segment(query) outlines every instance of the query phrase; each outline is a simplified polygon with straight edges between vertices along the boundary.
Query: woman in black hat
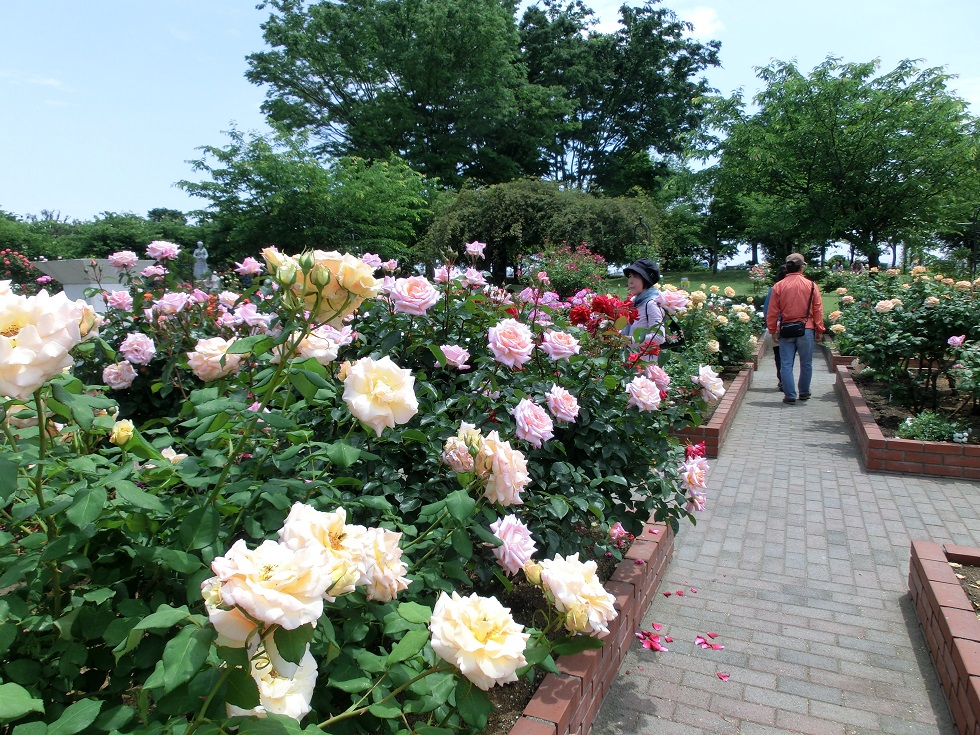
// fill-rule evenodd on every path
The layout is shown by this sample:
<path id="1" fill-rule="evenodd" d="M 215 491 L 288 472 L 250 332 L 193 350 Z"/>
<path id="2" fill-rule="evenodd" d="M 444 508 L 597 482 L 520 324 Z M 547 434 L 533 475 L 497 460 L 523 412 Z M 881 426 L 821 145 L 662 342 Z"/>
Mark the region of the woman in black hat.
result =
<path id="1" fill-rule="evenodd" d="M 656 286 L 660 279 L 659 267 L 649 258 L 640 258 L 625 268 L 623 272 L 627 277 L 627 289 L 633 300 L 633 305 L 638 311 L 637 319 L 624 328 L 623 334 L 630 335 L 642 331 L 644 335 L 642 341 L 645 348 L 641 350 L 641 358 L 649 362 L 656 362 L 659 351 L 659 345 L 663 344 L 666 338 L 665 327 L 665 313 L 658 300 L 660 293 Z"/>

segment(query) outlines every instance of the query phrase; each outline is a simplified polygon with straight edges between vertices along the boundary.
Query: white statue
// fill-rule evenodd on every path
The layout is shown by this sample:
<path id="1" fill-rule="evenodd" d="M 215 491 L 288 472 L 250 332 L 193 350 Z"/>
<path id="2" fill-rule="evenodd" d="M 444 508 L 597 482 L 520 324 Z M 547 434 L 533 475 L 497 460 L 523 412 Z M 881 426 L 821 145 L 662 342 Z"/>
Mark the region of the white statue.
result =
<path id="1" fill-rule="evenodd" d="M 208 252 L 202 241 L 198 241 L 196 249 L 193 252 L 194 261 L 193 274 L 195 279 L 201 279 L 210 271 L 207 264 Z"/>

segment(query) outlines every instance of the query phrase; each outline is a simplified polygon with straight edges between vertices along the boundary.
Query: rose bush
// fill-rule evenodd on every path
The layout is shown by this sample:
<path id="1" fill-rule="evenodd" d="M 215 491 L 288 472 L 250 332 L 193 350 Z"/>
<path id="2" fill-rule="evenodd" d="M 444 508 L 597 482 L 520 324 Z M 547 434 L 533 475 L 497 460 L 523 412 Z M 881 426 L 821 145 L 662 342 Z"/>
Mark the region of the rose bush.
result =
<path id="1" fill-rule="evenodd" d="M 865 373 L 890 384 L 894 398 L 917 414 L 926 408 L 936 409 L 940 380 L 945 379 L 955 385 L 957 379 L 953 369 L 957 361 L 957 347 L 949 341 L 952 336 L 975 342 L 980 336 L 976 315 L 980 306 L 980 280 L 973 283 L 932 273 L 923 266 L 915 266 L 908 275 L 892 270 L 846 276 L 846 286 L 839 287 L 840 309 L 827 317 L 835 343 L 842 354 L 856 355 Z"/>
<path id="2" fill-rule="evenodd" d="M 157 242 L 158 267 L 131 277 L 130 300 L 114 297 L 96 336 L 82 310 L 57 328 L 70 333 L 76 365 L 67 373 L 63 355 L 38 354 L 24 365 L 33 380 L 12 379 L 4 392 L 0 487 L 4 518 L 0 556 L 0 720 L 35 731 L 49 728 L 147 734 L 168 731 L 219 733 L 231 724 L 247 734 L 269 718 L 283 731 L 300 732 L 299 720 L 330 732 L 405 732 L 424 724 L 432 734 L 481 730 L 490 708 L 484 691 L 540 666 L 553 670 L 552 654 L 592 646 L 615 612 L 583 553 L 579 529 L 618 523 L 635 533 L 649 516 L 677 525 L 704 504 L 703 474 L 672 432 L 695 421 L 721 390 L 711 371 L 681 354 L 662 354 L 659 365 L 635 363 L 618 331 L 625 321 L 619 306 L 579 327 L 569 323 L 569 305 L 544 291 L 522 299 L 481 284 L 476 248 L 467 272 L 448 265 L 440 284 L 397 278 L 397 264 L 386 264 L 383 280 L 368 259 L 337 253 L 263 254 L 269 274 L 244 292 L 205 293 L 178 282 L 164 263 L 176 253 Z M 530 569 L 530 582 L 545 585 L 556 606 L 532 627 L 521 626 L 485 589 L 515 584 Z M 646 380 L 642 409 L 626 387 Z M 602 297 L 589 293 L 579 305 L 604 309 Z M 59 297 L 41 298 L 58 315 Z M 533 555 L 549 573 L 535 574 Z"/>

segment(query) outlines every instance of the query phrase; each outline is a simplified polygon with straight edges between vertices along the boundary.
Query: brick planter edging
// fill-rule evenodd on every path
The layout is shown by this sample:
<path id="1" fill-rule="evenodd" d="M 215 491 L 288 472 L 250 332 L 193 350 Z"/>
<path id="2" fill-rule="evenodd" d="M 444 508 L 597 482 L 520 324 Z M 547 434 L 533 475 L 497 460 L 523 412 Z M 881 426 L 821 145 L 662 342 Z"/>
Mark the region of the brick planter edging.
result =
<path id="1" fill-rule="evenodd" d="M 908 588 L 918 621 L 923 630 L 928 648 L 957 729 L 961 735 L 980 735 L 980 622 L 972 604 L 948 562 L 980 566 L 980 549 L 919 541 L 912 541 Z"/>
<path id="2" fill-rule="evenodd" d="M 605 644 L 602 648 L 589 650 L 573 655 L 559 657 L 556 662 L 561 674 L 547 674 L 521 716 L 510 731 L 510 735 L 586 735 L 619 668 L 635 637 L 635 633 L 663 578 L 673 553 L 674 533 L 663 523 L 647 523 L 605 586 L 608 592 L 615 596 L 618 615 L 609 625 L 609 634 L 603 637 Z"/>
<path id="3" fill-rule="evenodd" d="M 850 369 L 844 366 L 837 366 L 835 389 L 845 418 L 854 431 L 861 457 L 867 470 L 898 473 L 970 479 L 980 479 L 980 445 L 912 440 L 887 437 L 883 435 L 852 376 Z"/>
<path id="4" fill-rule="evenodd" d="M 822 350 L 827 364 L 828 372 L 835 373 L 837 366 L 842 366 L 851 367 L 857 358 L 851 355 L 841 355 L 835 348 L 835 342 L 826 338 L 818 344 Z"/>
<path id="5" fill-rule="evenodd" d="M 746 364 L 735 377 L 707 422 L 697 427 L 689 427 L 676 432 L 677 436 L 695 443 L 704 442 L 708 459 L 717 457 L 734 420 L 738 409 L 752 383 L 755 368 L 751 362 Z"/>

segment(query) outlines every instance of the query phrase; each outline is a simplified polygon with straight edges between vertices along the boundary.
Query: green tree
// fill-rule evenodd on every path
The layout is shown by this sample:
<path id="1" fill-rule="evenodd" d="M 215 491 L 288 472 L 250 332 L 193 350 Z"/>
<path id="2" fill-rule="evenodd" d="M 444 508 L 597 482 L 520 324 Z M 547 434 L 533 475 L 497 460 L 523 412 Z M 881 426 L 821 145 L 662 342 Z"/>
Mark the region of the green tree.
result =
<path id="1" fill-rule="evenodd" d="M 385 258 L 413 259 L 412 248 L 430 218 L 430 199 L 435 195 L 432 184 L 397 158 L 372 162 L 348 157 L 327 165 L 307 145 L 307 138 L 283 133 L 246 135 L 234 130 L 228 133 L 232 143 L 223 148 L 206 146 L 202 158 L 192 162 L 195 170 L 207 173 L 211 180 L 200 182 L 180 181 L 177 185 L 191 194 L 211 201 L 198 215 L 208 235 L 206 242 L 215 263 L 255 255 L 262 248 L 274 245 L 287 252 L 312 248 L 358 252 L 374 252 Z"/>
<path id="2" fill-rule="evenodd" d="M 576 189 L 565 189 L 556 182 L 525 179 L 486 187 L 465 187 L 458 193 L 445 193 L 437 204 L 435 217 L 425 237 L 432 262 L 452 252 L 461 260 L 463 244 L 476 239 L 488 244 L 485 253 L 487 266 L 498 284 L 504 281 L 507 269 L 515 265 L 519 256 L 535 253 L 548 245 L 587 243 L 590 249 L 612 263 L 622 263 L 639 255 L 656 255 L 662 238 L 661 214 L 655 203 L 646 196 L 610 198 L 595 197 Z M 637 227 L 641 217 L 651 228 L 649 240 Z"/>
<path id="3" fill-rule="evenodd" d="M 758 73 L 768 87 L 757 96 L 758 112 L 738 117 L 722 147 L 721 176 L 727 198 L 743 210 L 743 238 L 766 237 L 772 247 L 791 242 L 800 247 L 844 240 L 872 262 L 879 261 L 883 247 L 939 230 L 948 219 L 950 194 L 961 188 L 960 172 L 974 167 L 977 153 L 976 121 L 966 113 L 966 104 L 947 90 L 948 75 L 938 68 L 919 69 L 913 61 L 903 61 L 891 72 L 877 76 L 878 61 L 850 65 L 830 57 L 805 77 L 794 64 L 776 61 Z"/>
<path id="4" fill-rule="evenodd" d="M 269 86 L 263 108 L 272 122 L 296 131 L 306 130 L 322 142 L 322 150 L 330 155 L 385 159 L 397 154 L 421 173 L 455 186 L 468 177 L 491 184 L 539 172 L 538 140 L 553 134 L 564 105 L 554 90 L 529 83 L 518 58 L 518 34 L 514 18 L 516 0 L 348 0 L 308 3 L 301 0 L 268 0 L 273 12 L 262 28 L 270 50 L 249 55 L 248 80 Z"/>
<path id="5" fill-rule="evenodd" d="M 655 8 L 656 0 L 634 8 L 624 4 L 620 9 L 620 29 L 608 35 L 594 31 L 595 14 L 580 1 L 543 0 L 543 7 L 534 6 L 525 11 L 521 24 L 523 57 L 532 84 L 561 88 L 571 108 L 557 134 L 543 146 L 549 178 L 580 188 L 594 188 L 615 196 L 637 186 L 652 190 L 667 172 L 664 156 L 683 152 L 702 125 L 706 112 L 707 81 L 695 77 L 706 68 L 719 64 L 717 41 L 704 44 L 685 37 L 692 25 L 677 19 L 672 10 Z"/>

